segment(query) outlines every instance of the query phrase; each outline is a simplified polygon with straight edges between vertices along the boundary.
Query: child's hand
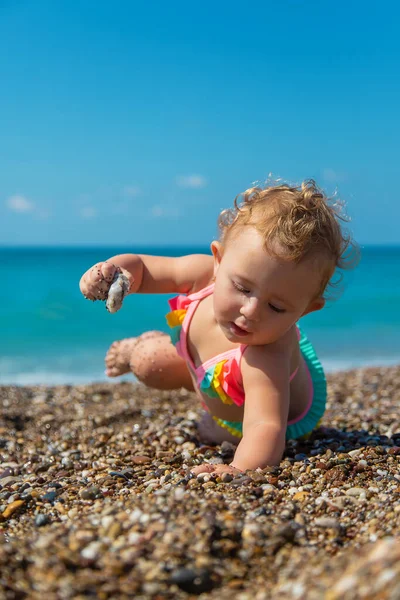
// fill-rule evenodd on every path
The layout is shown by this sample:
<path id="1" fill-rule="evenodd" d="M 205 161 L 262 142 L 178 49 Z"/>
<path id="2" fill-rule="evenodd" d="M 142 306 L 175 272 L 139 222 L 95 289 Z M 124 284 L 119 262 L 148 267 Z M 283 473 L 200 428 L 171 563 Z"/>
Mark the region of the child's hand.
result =
<path id="1" fill-rule="evenodd" d="M 240 475 L 244 472 L 230 465 L 222 464 L 215 464 L 204 463 L 191 469 L 191 472 L 197 476 L 202 473 L 214 473 L 218 475 L 222 475 L 224 473 L 228 473 L 234 476 Z"/>
<path id="2" fill-rule="evenodd" d="M 130 273 L 124 269 L 113 264 L 113 263 L 105 261 L 97 263 L 87 271 L 85 272 L 80 281 L 80 289 L 85 298 L 92 300 L 104 300 L 106 299 L 115 274 L 116 272 L 125 274 L 130 282 L 132 282 L 132 277 Z"/>

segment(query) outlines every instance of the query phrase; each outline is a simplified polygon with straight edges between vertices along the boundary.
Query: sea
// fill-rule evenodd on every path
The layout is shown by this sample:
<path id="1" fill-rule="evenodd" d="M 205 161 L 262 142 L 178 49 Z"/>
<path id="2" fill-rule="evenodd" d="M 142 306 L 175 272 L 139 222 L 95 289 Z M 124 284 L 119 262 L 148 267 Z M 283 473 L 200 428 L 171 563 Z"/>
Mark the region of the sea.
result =
<path id="1" fill-rule="evenodd" d="M 104 247 L 0 247 L 0 331 L 0 384 L 25 385 L 81 384 L 108 380 L 104 373 L 104 356 L 112 341 L 138 335 L 152 328 L 168 332 L 165 317 L 168 307 L 166 295 L 131 295 L 125 299 L 122 309 L 114 314 L 107 313 L 104 302 L 91 302 L 84 299 L 79 290 L 79 278 L 91 266 L 116 254 L 131 252 L 176 256 L 193 253 L 209 253 L 208 247 L 152 247 L 144 248 Z M 400 246 L 366 246 L 361 248 L 361 258 L 357 267 L 346 274 L 340 286 L 322 311 L 308 315 L 301 320 L 300 324 L 312 342 L 327 372 L 370 366 L 400 364 Z M 131 374 L 112 381 L 133 380 Z"/>

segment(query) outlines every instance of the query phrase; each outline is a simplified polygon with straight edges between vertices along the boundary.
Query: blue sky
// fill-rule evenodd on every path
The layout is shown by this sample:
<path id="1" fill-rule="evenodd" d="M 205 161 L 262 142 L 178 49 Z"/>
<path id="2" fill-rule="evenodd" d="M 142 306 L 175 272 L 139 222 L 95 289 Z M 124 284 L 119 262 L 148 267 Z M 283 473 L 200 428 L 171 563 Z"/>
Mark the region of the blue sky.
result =
<path id="1" fill-rule="evenodd" d="M 231 204 L 236 194 L 272 174 L 296 182 L 312 176 L 331 194 L 337 186 L 351 216 L 354 235 L 361 244 L 399 243 L 400 204 L 398 191 L 400 122 L 400 46 L 398 30 L 400 11 L 396 2 L 255 1 L 251 3 L 228 1 L 180 2 L 5 0 L 0 0 L 0 244 L 79 244 L 100 245 L 207 244 L 215 237 L 218 212 Z"/>

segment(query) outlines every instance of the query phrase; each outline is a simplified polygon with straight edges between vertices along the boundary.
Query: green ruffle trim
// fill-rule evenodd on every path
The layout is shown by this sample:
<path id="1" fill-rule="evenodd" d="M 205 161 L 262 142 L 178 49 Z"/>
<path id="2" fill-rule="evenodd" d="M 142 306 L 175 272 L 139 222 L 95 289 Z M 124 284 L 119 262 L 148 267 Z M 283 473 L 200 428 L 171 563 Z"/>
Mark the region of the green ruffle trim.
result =
<path id="1" fill-rule="evenodd" d="M 217 422 L 217 424 L 221 427 L 222 427 L 227 430 L 233 435 L 236 437 L 241 438 L 242 436 L 242 422 L 232 422 L 224 420 L 214 416 L 211 417 Z"/>
<path id="2" fill-rule="evenodd" d="M 212 385 L 213 382 L 216 365 L 206 370 L 202 382 L 201 380 L 200 389 L 201 391 L 210 397 L 220 399 L 219 395 Z"/>
<path id="3" fill-rule="evenodd" d="M 299 327 L 300 337 L 299 344 L 301 352 L 309 370 L 313 386 L 313 398 L 312 405 L 307 413 L 301 420 L 294 424 L 287 426 L 286 435 L 286 439 L 297 439 L 307 435 L 317 426 L 325 411 L 327 395 L 327 388 L 325 375 L 321 364 L 311 343 L 303 332 Z M 234 435 L 238 437 L 242 437 L 242 422 L 233 422 L 212 417 L 218 424 L 229 431 Z"/>
<path id="4" fill-rule="evenodd" d="M 182 325 L 179 325 L 169 329 L 171 330 L 170 331 L 169 334 L 170 335 L 171 341 L 174 346 L 179 342 L 182 328 Z"/>
<path id="5" fill-rule="evenodd" d="M 313 398 L 312 405 L 306 415 L 298 422 L 292 425 L 287 425 L 286 439 L 297 439 L 306 435 L 312 431 L 317 426 L 325 411 L 327 395 L 327 387 L 325 375 L 321 364 L 311 343 L 303 332 L 299 327 L 300 335 L 299 346 L 305 361 L 308 367 L 313 386 Z"/>

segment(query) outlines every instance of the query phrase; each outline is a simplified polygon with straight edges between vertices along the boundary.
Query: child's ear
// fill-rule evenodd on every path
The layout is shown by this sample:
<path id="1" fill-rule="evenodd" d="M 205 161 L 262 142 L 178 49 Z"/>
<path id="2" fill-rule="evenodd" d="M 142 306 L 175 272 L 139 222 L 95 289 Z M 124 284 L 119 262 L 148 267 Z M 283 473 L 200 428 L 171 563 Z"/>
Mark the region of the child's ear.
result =
<path id="1" fill-rule="evenodd" d="M 213 273 L 215 278 L 218 268 L 222 258 L 222 246 L 220 242 L 218 241 L 213 241 L 211 244 L 211 250 L 213 255 L 214 261 L 214 269 Z"/>
<path id="2" fill-rule="evenodd" d="M 312 312 L 314 312 L 322 309 L 325 305 L 325 299 L 321 297 L 318 297 L 311 301 L 307 308 L 303 313 L 302 316 L 304 316 Z"/>

